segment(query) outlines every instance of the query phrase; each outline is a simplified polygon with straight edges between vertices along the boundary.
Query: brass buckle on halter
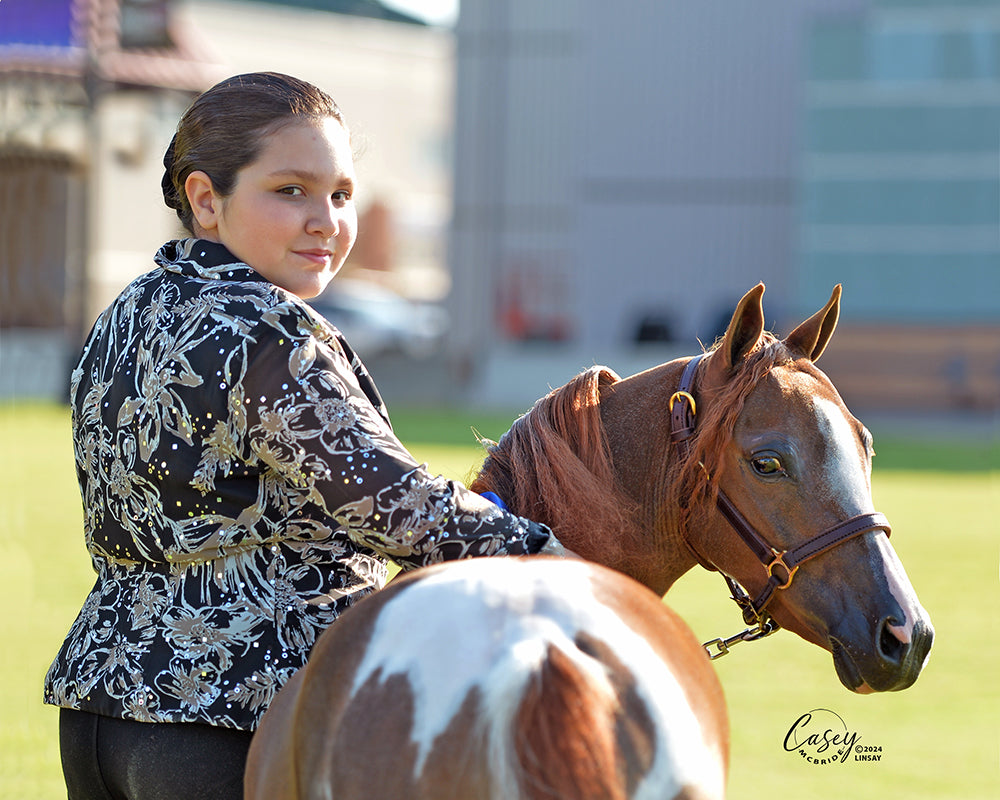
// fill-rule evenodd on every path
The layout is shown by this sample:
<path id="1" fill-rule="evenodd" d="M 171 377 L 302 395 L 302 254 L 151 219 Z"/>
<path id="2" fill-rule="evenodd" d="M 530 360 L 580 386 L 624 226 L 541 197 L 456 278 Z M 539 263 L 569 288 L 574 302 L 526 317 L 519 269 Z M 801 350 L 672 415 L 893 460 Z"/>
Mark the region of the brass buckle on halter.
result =
<path id="1" fill-rule="evenodd" d="M 696 415 L 696 405 L 694 397 L 688 391 L 676 391 L 670 398 L 668 402 L 668 409 L 671 414 L 673 412 L 675 401 L 683 400 L 689 403 L 692 415 Z"/>
<path id="2" fill-rule="evenodd" d="M 787 550 L 779 552 L 772 547 L 775 558 L 766 567 L 769 578 L 781 580 L 775 577 L 774 570 L 777 565 L 785 570 L 787 575 L 785 582 L 774 587 L 779 590 L 787 589 L 791 584 L 796 573 L 800 565 L 790 567 L 785 563 L 784 558 L 788 551 Z"/>

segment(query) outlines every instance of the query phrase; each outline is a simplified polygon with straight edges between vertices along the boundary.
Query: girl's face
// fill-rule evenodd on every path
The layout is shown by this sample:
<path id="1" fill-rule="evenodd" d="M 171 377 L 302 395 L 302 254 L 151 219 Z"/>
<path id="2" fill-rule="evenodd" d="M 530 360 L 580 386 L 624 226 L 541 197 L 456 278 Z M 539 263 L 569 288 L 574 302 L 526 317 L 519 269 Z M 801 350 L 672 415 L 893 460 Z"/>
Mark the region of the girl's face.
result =
<path id="1" fill-rule="evenodd" d="M 266 137 L 259 159 L 238 171 L 235 188 L 227 198 L 216 194 L 206 173 L 192 172 L 186 187 L 195 217 L 195 234 L 216 241 L 271 282 L 306 300 L 321 293 L 340 269 L 353 246 L 357 232 L 357 214 L 354 204 L 355 173 L 348 131 L 334 118 L 292 122 Z"/>

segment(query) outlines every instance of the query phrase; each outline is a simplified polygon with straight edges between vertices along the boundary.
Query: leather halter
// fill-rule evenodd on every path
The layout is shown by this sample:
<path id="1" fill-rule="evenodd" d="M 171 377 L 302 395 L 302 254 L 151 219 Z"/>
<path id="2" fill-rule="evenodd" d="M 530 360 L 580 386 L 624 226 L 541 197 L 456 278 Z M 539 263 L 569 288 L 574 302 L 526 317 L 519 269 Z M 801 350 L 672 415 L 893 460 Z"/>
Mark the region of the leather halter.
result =
<path id="1" fill-rule="evenodd" d="M 758 559 L 766 572 L 768 582 L 753 600 L 734 579 L 722 572 L 733 598 L 741 608 L 745 622 L 756 626 L 727 639 L 716 639 L 703 645 L 712 659 L 728 654 L 730 643 L 761 639 L 781 627 L 770 615 L 766 608 L 777 592 L 788 588 L 802 564 L 849 540 L 873 530 L 883 530 L 888 537 L 891 531 L 887 518 L 879 512 L 860 514 L 834 526 L 790 550 L 780 551 L 768 543 L 743 516 L 720 487 L 717 496 L 717 509 Z M 702 354 L 691 359 L 684 369 L 679 388 L 670 398 L 671 440 L 683 455 L 687 455 L 696 424 L 696 402 L 692 393 L 697 367 L 706 354 Z M 687 542 L 698 560 L 708 569 L 718 569 L 702 556 Z"/>

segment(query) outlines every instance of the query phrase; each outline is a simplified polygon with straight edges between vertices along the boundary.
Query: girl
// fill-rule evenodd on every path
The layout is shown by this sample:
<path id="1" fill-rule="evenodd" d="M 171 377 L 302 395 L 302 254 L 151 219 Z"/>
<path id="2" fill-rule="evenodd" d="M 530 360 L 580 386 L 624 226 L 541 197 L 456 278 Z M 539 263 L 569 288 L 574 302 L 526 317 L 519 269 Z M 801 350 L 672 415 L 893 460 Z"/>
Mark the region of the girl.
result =
<path id="1" fill-rule="evenodd" d="M 155 256 L 156 268 L 133 281 L 97 320 L 71 381 L 75 458 L 84 507 L 86 541 L 98 579 L 45 679 L 45 701 L 60 707 L 61 756 L 70 798 L 242 798 L 242 773 L 249 739 L 272 697 L 307 658 L 319 634 L 350 604 L 384 585 L 388 559 L 410 569 L 452 558 L 563 551 L 547 528 L 510 514 L 457 484 L 429 474 L 395 439 L 375 384 L 342 336 L 302 301 L 320 293 L 341 268 L 355 240 L 354 171 L 349 132 L 337 104 L 320 89 L 287 76 L 263 72 L 229 78 L 199 97 L 182 118 L 164 160 L 163 194 L 193 238 L 166 243 Z"/>

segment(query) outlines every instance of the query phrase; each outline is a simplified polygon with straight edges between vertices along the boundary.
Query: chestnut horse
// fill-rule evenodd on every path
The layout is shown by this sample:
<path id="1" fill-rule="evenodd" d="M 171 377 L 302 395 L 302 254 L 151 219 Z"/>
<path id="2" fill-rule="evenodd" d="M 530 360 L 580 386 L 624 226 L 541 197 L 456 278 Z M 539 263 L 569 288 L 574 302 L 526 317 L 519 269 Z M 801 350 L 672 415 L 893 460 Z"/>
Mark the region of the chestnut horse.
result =
<path id="1" fill-rule="evenodd" d="M 630 575 L 662 597 L 678 578 L 698 563 L 727 577 L 746 619 L 767 632 L 781 626 L 832 652 L 838 677 L 849 690 L 862 693 L 905 689 L 915 681 L 928 657 L 934 631 L 889 541 L 889 522 L 874 510 L 871 493 L 872 435 L 848 410 L 832 383 L 815 365 L 832 336 L 839 317 L 841 286 L 837 286 L 826 306 L 780 341 L 764 330 L 761 283 L 741 299 L 724 337 L 709 354 L 668 363 L 622 380 L 606 368 L 593 368 L 541 400 L 493 447 L 471 489 L 496 493 L 515 512 L 549 525 L 569 550 Z"/>
<path id="2" fill-rule="evenodd" d="M 728 740 L 722 696 L 708 661 L 682 623 L 659 602 L 676 579 L 697 564 L 722 572 L 759 636 L 782 626 L 831 651 L 841 683 L 857 692 L 899 690 L 913 684 L 929 653 L 934 632 L 888 539 L 889 524 L 872 506 L 870 483 L 872 436 L 850 413 L 826 376 L 815 367 L 838 322 L 840 286 L 825 307 L 781 341 L 764 331 L 761 284 L 741 299 L 724 337 L 709 354 L 666 364 L 625 379 L 596 367 L 541 400 L 493 447 L 471 489 L 497 493 L 513 512 L 550 525 L 564 545 L 591 563 L 538 559 L 492 559 L 421 570 L 356 605 L 322 636 L 307 664 L 277 696 L 254 739 L 247 771 L 247 797 L 439 797 L 476 798 L 719 797 L 723 792 Z M 635 635 L 650 649 L 636 662 Z"/>

